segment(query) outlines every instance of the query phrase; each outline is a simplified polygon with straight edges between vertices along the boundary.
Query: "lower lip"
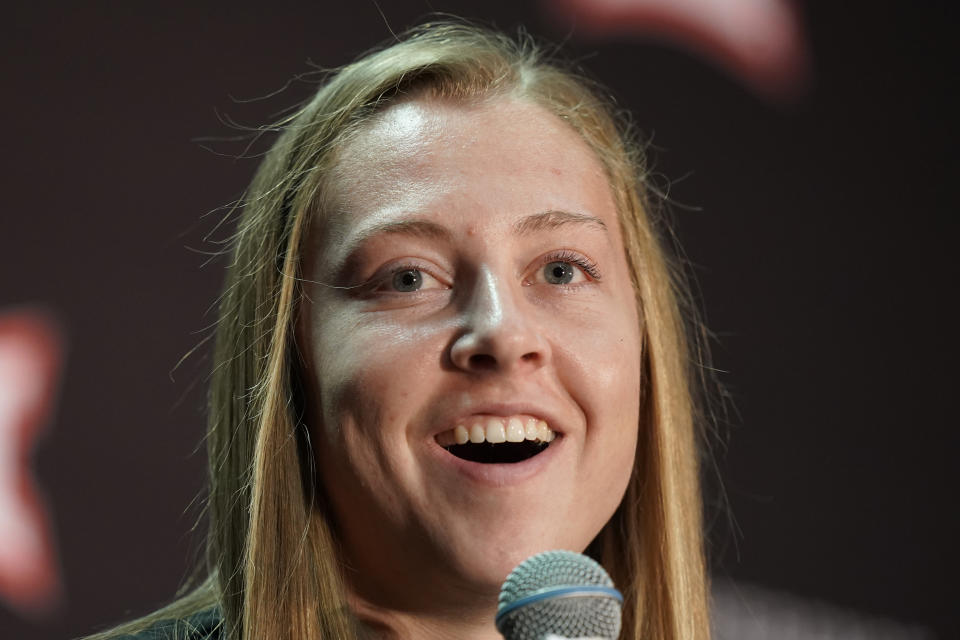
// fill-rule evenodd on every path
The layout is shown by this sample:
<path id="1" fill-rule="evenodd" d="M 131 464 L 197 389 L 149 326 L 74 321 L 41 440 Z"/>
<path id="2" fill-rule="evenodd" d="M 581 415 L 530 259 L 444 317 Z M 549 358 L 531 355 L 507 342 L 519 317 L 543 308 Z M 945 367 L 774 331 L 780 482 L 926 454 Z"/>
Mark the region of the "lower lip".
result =
<path id="1" fill-rule="evenodd" d="M 436 456 L 440 464 L 451 468 L 460 475 L 479 484 L 492 487 L 509 487 L 530 479 L 544 470 L 561 452 L 566 438 L 559 436 L 543 451 L 523 461 L 514 463 L 482 463 L 474 462 L 457 457 L 433 441 L 430 448 L 432 456 Z"/>

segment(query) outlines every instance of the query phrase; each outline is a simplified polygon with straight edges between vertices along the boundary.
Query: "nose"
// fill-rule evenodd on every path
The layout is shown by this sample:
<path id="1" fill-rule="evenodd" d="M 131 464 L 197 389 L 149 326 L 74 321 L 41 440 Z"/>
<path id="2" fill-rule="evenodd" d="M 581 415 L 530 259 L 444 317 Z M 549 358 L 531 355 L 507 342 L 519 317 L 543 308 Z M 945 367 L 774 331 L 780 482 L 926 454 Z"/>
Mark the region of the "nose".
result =
<path id="1" fill-rule="evenodd" d="M 548 362 L 550 355 L 549 345 L 536 318 L 519 290 L 519 286 L 500 280 L 488 269 L 483 269 L 479 273 L 476 283 L 462 307 L 463 329 L 456 337 L 450 349 L 450 357 L 456 368 L 473 373 L 497 371 L 512 372 L 538 369 Z"/>

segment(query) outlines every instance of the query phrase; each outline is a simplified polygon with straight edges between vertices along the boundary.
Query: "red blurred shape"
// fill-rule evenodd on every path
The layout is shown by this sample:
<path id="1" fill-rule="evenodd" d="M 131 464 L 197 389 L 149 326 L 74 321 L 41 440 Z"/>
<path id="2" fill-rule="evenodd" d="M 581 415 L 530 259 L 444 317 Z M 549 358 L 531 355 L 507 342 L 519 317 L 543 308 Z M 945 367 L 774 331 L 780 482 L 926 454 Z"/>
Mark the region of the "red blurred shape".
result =
<path id="1" fill-rule="evenodd" d="M 573 23 L 579 31 L 594 36 L 642 34 L 673 41 L 730 70 L 760 94 L 776 99 L 788 99 L 797 96 L 806 86 L 809 65 L 806 42 L 797 7 L 791 0 L 552 0 L 546 6 L 562 20 Z"/>
<path id="2" fill-rule="evenodd" d="M 62 351 L 62 341 L 58 328 L 49 316 L 39 311 L 20 310 L 0 314 L 0 542 L 0 597 L 22 613 L 33 614 L 52 608 L 59 600 L 61 583 L 47 511 L 31 470 L 31 456 L 37 438 L 47 423 L 52 412 Z"/>

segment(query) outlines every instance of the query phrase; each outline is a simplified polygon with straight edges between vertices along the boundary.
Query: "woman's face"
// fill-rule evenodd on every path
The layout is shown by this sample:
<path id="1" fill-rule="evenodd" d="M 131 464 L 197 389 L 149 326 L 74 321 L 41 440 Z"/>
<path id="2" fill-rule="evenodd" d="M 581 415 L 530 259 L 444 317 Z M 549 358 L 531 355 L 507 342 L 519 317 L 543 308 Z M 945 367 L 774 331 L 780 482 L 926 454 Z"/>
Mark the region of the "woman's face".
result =
<path id="1" fill-rule="evenodd" d="M 354 593 L 369 601 L 413 608 L 421 597 L 437 603 L 469 594 L 494 595 L 509 571 L 530 554 L 555 547 L 583 551 L 608 520 L 624 495 L 634 460 L 638 426 L 641 347 L 637 312 L 611 190 L 599 161 L 567 124 L 536 105 L 505 99 L 474 105 L 423 99 L 397 103 L 379 114 L 340 152 L 330 217 L 310 236 L 303 266 L 306 295 L 299 314 L 298 341 L 304 354 L 313 447 Z"/>

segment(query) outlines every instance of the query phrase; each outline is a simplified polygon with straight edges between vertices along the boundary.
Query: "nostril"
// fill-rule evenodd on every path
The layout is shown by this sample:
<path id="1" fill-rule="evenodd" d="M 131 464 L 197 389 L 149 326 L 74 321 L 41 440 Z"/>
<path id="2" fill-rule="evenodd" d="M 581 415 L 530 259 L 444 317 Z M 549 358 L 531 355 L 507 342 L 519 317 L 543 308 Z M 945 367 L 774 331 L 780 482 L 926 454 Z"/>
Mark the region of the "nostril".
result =
<path id="1" fill-rule="evenodd" d="M 539 354 L 535 352 L 529 352 L 531 353 L 527 353 L 522 356 L 522 360 L 529 362 L 531 361 L 535 361 L 539 358 Z"/>
<path id="2" fill-rule="evenodd" d="M 469 357 L 470 368 L 487 370 L 495 368 L 497 364 L 496 360 L 491 354 L 474 354 Z"/>

